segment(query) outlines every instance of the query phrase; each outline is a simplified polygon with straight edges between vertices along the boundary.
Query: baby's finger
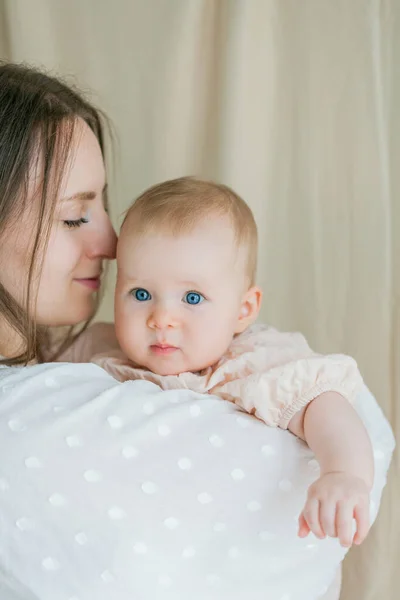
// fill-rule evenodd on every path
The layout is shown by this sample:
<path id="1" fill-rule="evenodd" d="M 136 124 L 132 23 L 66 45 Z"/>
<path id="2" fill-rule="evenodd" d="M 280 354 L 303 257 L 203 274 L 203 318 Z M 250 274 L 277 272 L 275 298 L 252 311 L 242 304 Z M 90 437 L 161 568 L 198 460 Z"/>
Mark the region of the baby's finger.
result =
<path id="1" fill-rule="evenodd" d="M 299 518 L 299 526 L 298 535 L 300 538 L 304 538 L 308 536 L 310 532 L 310 529 L 307 523 L 303 514 L 302 512 Z"/>
<path id="2" fill-rule="evenodd" d="M 336 503 L 327 501 L 320 501 L 320 521 L 323 531 L 327 536 L 332 537 L 337 537 L 336 522 Z"/>
<path id="3" fill-rule="evenodd" d="M 349 547 L 352 545 L 353 531 L 353 523 L 354 503 L 350 502 L 341 502 L 337 505 L 336 520 L 336 524 L 337 536 L 340 542 L 343 547 Z"/>
<path id="4" fill-rule="evenodd" d="M 309 498 L 307 502 L 303 512 L 305 519 L 312 533 L 321 539 L 325 538 L 325 535 L 321 527 L 319 516 L 319 500 L 315 498 Z"/>
<path id="5" fill-rule="evenodd" d="M 354 510 L 354 517 L 356 521 L 357 525 L 357 531 L 354 537 L 354 543 L 358 545 L 362 543 L 366 537 L 368 533 L 370 526 L 369 503 L 365 502 L 357 504 Z"/>

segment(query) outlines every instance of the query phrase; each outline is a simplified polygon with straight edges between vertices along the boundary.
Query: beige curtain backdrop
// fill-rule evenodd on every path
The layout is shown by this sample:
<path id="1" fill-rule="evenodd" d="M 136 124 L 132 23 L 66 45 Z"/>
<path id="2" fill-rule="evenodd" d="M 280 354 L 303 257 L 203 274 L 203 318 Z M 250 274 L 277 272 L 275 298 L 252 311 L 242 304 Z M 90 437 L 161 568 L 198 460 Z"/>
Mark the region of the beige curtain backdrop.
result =
<path id="1" fill-rule="evenodd" d="M 165 178 L 191 173 L 214 178 L 233 186 L 253 207 L 260 230 L 259 282 L 266 292 L 262 318 L 278 327 L 303 331 L 317 350 L 348 352 L 356 357 L 367 381 L 400 438 L 400 235 L 400 73 L 400 0 L 117 0 L 0 0 L 0 56 L 41 65 L 67 76 L 89 92 L 114 120 L 119 140 L 110 197 L 115 220 L 143 188 Z M 400 475 L 397 455 L 378 521 L 363 548 L 351 552 L 345 564 L 344 600 L 396 600 L 399 588 L 400 520 L 396 500 L 400 494 Z M 112 280 L 101 315 L 112 319 Z"/>

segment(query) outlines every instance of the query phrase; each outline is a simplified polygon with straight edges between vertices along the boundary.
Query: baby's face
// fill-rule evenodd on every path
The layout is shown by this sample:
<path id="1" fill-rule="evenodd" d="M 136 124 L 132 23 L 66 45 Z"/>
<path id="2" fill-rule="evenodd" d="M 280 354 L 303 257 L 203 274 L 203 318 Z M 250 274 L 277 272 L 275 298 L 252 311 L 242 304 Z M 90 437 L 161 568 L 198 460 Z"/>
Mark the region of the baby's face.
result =
<path id="1" fill-rule="evenodd" d="M 221 219 L 214 223 L 201 225 L 188 234 L 177 237 L 165 234 L 152 234 L 136 237 L 127 231 L 122 232 L 118 245 L 117 257 L 118 273 L 115 301 L 115 322 L 118 339 L 123 351 L 132 361 L 145 368 L 161 375 L 172 375 L 187 371 L 198 371 L 218 361 L 228 348 L 235 333 L 241 331 L 240 316 L 243 311 L 243 299 L 247 289 L 245 285 L 245 252 L 235 249 L 233 233 L 225 220 Z"/>

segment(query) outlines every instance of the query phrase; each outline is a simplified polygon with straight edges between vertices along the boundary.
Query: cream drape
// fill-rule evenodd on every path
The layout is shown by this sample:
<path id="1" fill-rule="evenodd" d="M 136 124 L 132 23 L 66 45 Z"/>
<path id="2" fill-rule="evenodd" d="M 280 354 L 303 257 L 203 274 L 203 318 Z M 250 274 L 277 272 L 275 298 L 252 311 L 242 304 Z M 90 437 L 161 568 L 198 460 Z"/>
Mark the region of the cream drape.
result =
<path id="1" fill-rule="evenodd" d="M 107 111 L 116 125 L 119 141 L 111 198 L 114 215 L 120 214 L 143 188 L 165 178 L 191 173 L 214 178 L 233 186 L 253 207 L 260 230 L 259 282 L 266 292 L 262 318 L 280 328 L 302 330 L 317 350 L 348 352 L 356 357 L 367 381 L 399 436 L 400 432 L 400 198 L 400 78 L 398 68 L 400 53 L 400 4 L 398 0 L 120 0 L 116 3 L 105 0 L 0 0 L 0 55 L 16 61 L 25 61 L 50 68 L 91 91 L 93 99 Z M 400 475 L 397 456 L 378 522 L 363 547 L 350 553 L 345 565 L 344 600 L 396 600 L 400 581 L 396 566 L 400 552 L 400 519 L 395 500 L 400 494 Z M 101 314 L 112 317 L 112 283 Z"/>

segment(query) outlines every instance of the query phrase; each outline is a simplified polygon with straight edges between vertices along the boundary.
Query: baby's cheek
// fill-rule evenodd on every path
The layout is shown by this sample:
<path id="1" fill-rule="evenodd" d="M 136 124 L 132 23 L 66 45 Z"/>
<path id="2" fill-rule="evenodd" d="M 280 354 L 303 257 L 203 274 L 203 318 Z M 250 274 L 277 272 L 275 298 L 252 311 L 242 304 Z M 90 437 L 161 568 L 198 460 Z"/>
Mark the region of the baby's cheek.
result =
<path id="1" fill-rule="evenodd" d="M 131 315 L 127 315 L 122 312 L 118 312 L 118 308 L 116 305 L 115 316 L 115 321 L 116 335 L 120 346 L 123 352 L 132 360 L 136 362 L 138 352 L 143 346 L 144 340 L 142 338 L 140 329 L 135 322 L 135 320 Z"/>
<path id="2" fill-rule="evenodd" d="M 208 335 L 203 335 L 202 344 L 202 354 L 206 357 L 209 364 L 213 364 L 219 361 L 222 356 L 226 353 L 233 339 L 233 333 L 229 330 L 219 327 L 215 327 L 208 331 Z"/>

